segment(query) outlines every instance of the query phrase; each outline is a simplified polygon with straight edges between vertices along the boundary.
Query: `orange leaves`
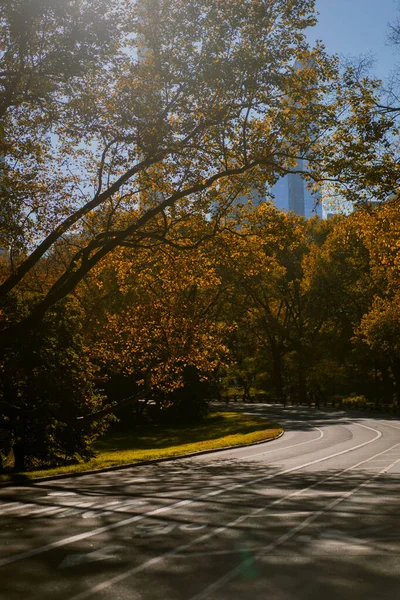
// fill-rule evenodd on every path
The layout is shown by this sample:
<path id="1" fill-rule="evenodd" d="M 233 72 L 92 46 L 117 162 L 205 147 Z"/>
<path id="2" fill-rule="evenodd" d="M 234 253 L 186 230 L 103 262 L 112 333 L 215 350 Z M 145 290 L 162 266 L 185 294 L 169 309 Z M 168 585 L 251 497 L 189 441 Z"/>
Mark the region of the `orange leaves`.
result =
<path id="1" fill-rule="evenodd" d="M 109 369 L 134 377 L 137 384 L 144 382 L 154 390 L 171 391 L 182 385 L 183 372 L 187 366 L 195 366 L 201 377 L 207 377 L 226 359 L 227 349 L 223 342 L 226 332 L 217 319 L 218 312 L 221 278 L 217 271 L 218 261 L 209 243 L 192 249 L 183 251 L 166 246 L 135 252 L 129 249 L 120 249 L 97 269 L 95 279 L 100 279 L 103 297 L 97 319 L 93 357 Z"/>

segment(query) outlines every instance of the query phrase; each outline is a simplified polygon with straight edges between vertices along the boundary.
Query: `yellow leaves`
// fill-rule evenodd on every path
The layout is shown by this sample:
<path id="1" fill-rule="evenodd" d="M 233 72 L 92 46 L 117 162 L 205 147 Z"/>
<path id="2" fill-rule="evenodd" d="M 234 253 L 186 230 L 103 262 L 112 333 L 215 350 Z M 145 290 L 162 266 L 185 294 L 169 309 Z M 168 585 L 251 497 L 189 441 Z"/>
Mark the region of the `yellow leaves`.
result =
<path id="1" fill-rule="evenodd" d="M 226 359 L 228 351 L 223 342 L 228 330 L 215 318 L 218 309 L 221 275 L 218 271 L 219 263 L 211 242 L 185 251 L 166 245 L 137 251 L 127 248 L 120 248 L 96 269 L 95 278 L 101 282 L 94 285 L 102 291 L 104 307 L 98 317 L 97 327 L 99 334 L 93 347 L 93 354 L 97 360 L 121 373 L 132 376 L 143 385 L 150 375 L 152 388 L 165 391 L 174 389 L 181 384 L 184 370 L 193 365 L 204 378 Z M 197 226 L 194 221 L 191 225 L 194 234 Z"/>
<path id="2" fill-rule="evenodd" d="M 360 211 L 355 218 L 357 219 L 363 241 L 369 252 L 372 272 L 380 280 L 384 280 L 394 289 L 400 288 L 400 207 L 398 203 L 394 202 L 390 202 L 371 210 Z"/>
<path id="3" fill-rule="evenodd" d="M 376 297 L 373 302 L 371 309 L 363 316 L 359 327 L 356 332 L 370 348 L 385 354 L 392 359 L 400 355 L 400 294 L 398 291 L 393 298 L 386 297 L 384 298 Z"/>

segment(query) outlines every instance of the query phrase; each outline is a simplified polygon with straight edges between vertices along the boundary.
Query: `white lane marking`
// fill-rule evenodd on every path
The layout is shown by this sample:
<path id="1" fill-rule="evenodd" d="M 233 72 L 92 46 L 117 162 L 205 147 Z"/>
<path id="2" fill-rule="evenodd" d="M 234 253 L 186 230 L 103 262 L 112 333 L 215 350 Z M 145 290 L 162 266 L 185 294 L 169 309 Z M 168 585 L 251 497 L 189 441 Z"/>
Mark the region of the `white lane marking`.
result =
<path id="1" fill-rule="evenodd" d="M 144 500 L 134 499 L 135 500 L 120 501 L 116 501 L 103 504 L 95 504 L 92 506 L 93 510 L 87 511 L 80 516 L 84 519 L 91 519 L 98 518 L 103 516 L 112 514 L 118 512 L 124 512 L 129 509 L 136 506 L 144 505 L 148 502 Z"/>
<path id="2" fill-rule="evenodd" d="M 80 515 L 80 511 L 79 509 L 67 508 L 68 509 L 63 509 L 61 513 L 55 515 L 55 518 L 60 519 L 74 517 L 78 517 L 82 515 Z"/>
<path id="3" fill-rule="evenodd" d="M 339 498 L 333 501 L 324 508 L 311 515 L 302 522 L 278 538 L 268 545 L 264 547 L 262 554 L 263 557 L 282 545 L 295 536 L 298 532 L 303 530 L 320 517 L 328 512 L 344 501 L 350 498 L 381 475 L 387 472 L 399 462 L 400 462 L 400 457 L 388 467 L 386 467 L 367 480 L 357 486 L 350 491 L 344 494 Z M 253 564 L 258 557 L 257 554 L 243 561 L 243 562 L 210 585 L 204 590 L 189 600 L 203 600 L 229 582 L 247 568 Z M 78 600 L 79 596 L 75 596 L 72 600 Z"/>
<path id="4" fill-rule="evenodd" d="M 275 452 L 284 450 L 294 448 L 301 446 L 305 444 L 308 444 L 319 441 L 324 435 L 323 431 L 319 428 L 315 427 L 319 432 L 319 436 L 318 437 L 308 441 L 281 448 L 277 448 L 263 452 L 261 452 L 254 454 L 250 454 L 246 456 L 241 456 L 237 458 L 241 459 L 252 458 L 258 456 L 269 454 Z"/>
<path id="5" fill-rule="evenodd" d="M 62 513 L 72 507 L 77 509 L 88 508 L 93 506 L 93 502 L 82 502 L 71 505 L 69 504 L 63 504 L 60 506 L 49 505 L 45 507 L 41 508 L 37 508 L 36 505 L 25 505 L 24 510 L 22 510 L 22 517 L 30 517 L 41 518 L 44 516 L 46 517 L 50 515 L 52 516 L 56 513 Z"/>
<path id="6" fill-rule="evenodd" d="M 203 524 L 187 523 L 189 524 L 184 524 L 179 526 L 180 529 L 182 530 L 191 532 L 192 531 L 197 531 L 203 529 L 207 527 L 208 526 Z"/>
<path id="7" fill-rule="evenodd" d="M 39 506 L 34 500 L 25 503 L 15 502 L 11 503 L 1 506 L 0 511 L 0 515 L 5 514 L 9 514 L 15 511 L 22 513 L 22 516 L 29 516 L 41 513 L 45 513 L 54 511 L 57 507 L 49 504 L 45 507 Z M 38 499 L 42 501 L 42 498 L 47 499 L 47 496 Z"/>
<path id="8" fill-rule="evenodd" d="M 372 461 L 377 457 L 387 453 L 391 450 L 400 446 L 400 442 L 398 442 L 387 450 L 382 451 L 379 453 L 354 465 L 346 470 L 352 470 L 358 467 L 366 462 L 368 462 Z M 395 461 L 391 466 L 395 464 L 398 461 Z M 397 460 L 400 460 L 400 458 L 397 457 Z"/>
<path id="9" fill-rule="evenodd" d="M 79 515 L 84 519 L 93 518 L 97 518 L 117 512 L 123 512 L 133 506 L 146 504 L 146 501 L 137 499 L 133 500 L 127 500 L 115 501 L 107 503 L 100 503 L 93 501 L 78 501 L 81 497 L 76 492 L 69 494 L 64 494 L 67 496 L 66 500 L 57 505 L 47 503 L 47 502 L 39 504 L 34 501 L 24 503 L 14 502 L 1 506 L 0 514 L 8 514 L 17 512 L 19 517 L 32 517 L 36 518 L 41 517 L 55 516 L 59 518 L 66 516 Z M 47 501 L 54 494 L 49 494 L 38 498 L 39 502 L 43 500 Z M 93 510 L 82 511 L 82 509 L 88 509 L 89 507 Z"/>
<path id="10" fill-rule="evenodd" d="M 375 462 L 379 463 L 382 462 L 387 462 L 387 459 L 377 459 L 372 462 Z"/>
<path id="11" fill-rule="evenodd" d="M 247 514 L 239 517 L 233 521 L 190 542 L 151 559 L 144 563 L 91 588 L 70 598 L 69 600 L 85 600 L 93 595 L 106 589 L 148 568 L 153 566 L 166 559 L 176 557 L 195 545 L 206 541 L 213 537 L 241 524 L 249 518 L 259 516 L 269 508 L 281 504 L 287 500 L 310 490 L 332 479 L 340 477 L 345 473 L 369 461 L 382 453 L 382 452 L 368 459 L 362 461 L 324 479 L 302 489 L 275 500 L 265 507 L 258 508 Z M 389 451 L 400 444 L 396 445 L 383 452 Z M 375 474 L 374 478 L 378 477 Z"/>
<path id="12" fill-rule="evenodd" d="M 357 531 L 352 531 L 351 534 L 342 530 L 333 529 L 326 531 L 322 531 L 318 538 L 331 540 L 333 539 L 346 541 L 348 540 L 353 543 L 364 544 L 369 544 L 372 542 L 377 542 L 391 540 L 396 540 L 400 538 L 400 533 L 388 533 L 388 528 L 385 526 L 381 526 L 377 527 L 373 527 L 363 528 Z"/>
<path id="13" fill-rule="evenodd" d="M 21 503 L 12 502 L 4 505 L 0 505 L 0 515 L 6 510 L 11 510 L 25 508 L 24 515 L 29 516 L 32 514 L 43 512 L 44 513 L 54 511 L 53 507 L 47 508 L 42 511 L 35 511 L 36 506 L 35 502 Z M 246 456 L 240 459 L 267 454 L 274 452 L 293 448 L 318 441 L 325 435 L 319 427 L 313 427 L 319 431 L 319 434 L 317 438 L 282 448 L 278 448 L 264 452 Z M 52 497 L 77 496 L 77 492 L 65 491 L 62 490 L 50 492 L 43 498 Z M 141 477 L 136 477 L 124 481 L 125 484 L 142 483 L 156 482 L 158 479 L 148 479 Z M 85 513 L 82 515 L 84 519 L 90 518 L 94 518 L 95 514 L 94 511 Z M 112 487 L 113 484 L 103 484 L 98 487 Z M 181 475 L 181 471 L 171 471 L 170 474 L 177 474 Z M 215 479 L 231 478 L 229 476 L 220 476 Z M 72 508 L 76 508 L 83 505 L 74 504 Z M 34 512 L 30 512 L 29 508 L 31 505 Z M 144 502 L 138 501 L 137 504 L 143 504 Z M 64 506 L 68 507 L 71 505 L 66 505 Z M 96 516 L 100 516 L 98 512 Z M 90 504 L 85 506 L 92 506 Z"/>
<path id="14" fill-rule="evenodd" d="M 134 516 L 96 529 L 69 537 L 20 553 L 16 554 L 0 560 L 0 567 L 28 558 L 39 555 L 52 549 L 57 548 L 99 535 L 103 533 L 135 523 L 148 517 L 166 513 L 174 509 L 183 507 L 205 499 L 242 488 L 245 488 L 260 482 L 269 480 L 276 477 L 287 474 L 330 459 L 351 452 L 374 442 L 382 436 L 382 433 L 377 430 L 367 426 L 359 424 L 354 424 L 356 425 L 375 432 L 376 436 L 371 440 L 364 442 L 353 447 L 307 463 L 252 480 L 205 493 L 195 498 L 183 500 L 171 505 L 158 508 L 143 514 Z"/>
<path id="15" fill-rule="evenodd" d="M 57 569 L 61 569 L 74 567 L 89 563 L 107 560 L 115 560 L 118 558 L 115 552 L 124 547 L 112 545 L 92 552 L 87 553 L 83 553 L 70 554 L 65 557 Z"/>
<path id="16" fill-rule="evenodd" d="M 172 532 L 176 528 L 175 524 L 156 523 L 152 523 L 148 524 L 139 524 L 136 529 L 136 535 L 140 537 L 146 537 L 159 536 L 164 534 L 166 535 Z"/>

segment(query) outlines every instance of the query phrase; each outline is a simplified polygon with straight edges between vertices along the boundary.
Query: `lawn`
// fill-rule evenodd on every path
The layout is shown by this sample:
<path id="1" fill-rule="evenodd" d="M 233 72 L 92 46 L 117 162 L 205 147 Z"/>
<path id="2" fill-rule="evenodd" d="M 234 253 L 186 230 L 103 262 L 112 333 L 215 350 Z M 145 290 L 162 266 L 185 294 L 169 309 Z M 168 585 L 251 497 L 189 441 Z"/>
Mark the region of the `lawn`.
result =
<path id="1" fill-rule="evenodd" d="M 144 461 L 185 455 L 189 453 L 257 442 L 273 438 L 282 433 L 282 427 L 278 424 L 234 412 L 215 412 L 206 417 L 203 421 L 195 426 L 177 427 L 153 426 L 143 427 L 132 433 L 124 433 L 108 432 L 95 443 L 96 456 L 89 461 L 66 466 L 32 471 L 15 475 L 0 475 L 0 482 L 32 479 L 44 476 L 51 476 L 59 474 L 68 474 Z"/>

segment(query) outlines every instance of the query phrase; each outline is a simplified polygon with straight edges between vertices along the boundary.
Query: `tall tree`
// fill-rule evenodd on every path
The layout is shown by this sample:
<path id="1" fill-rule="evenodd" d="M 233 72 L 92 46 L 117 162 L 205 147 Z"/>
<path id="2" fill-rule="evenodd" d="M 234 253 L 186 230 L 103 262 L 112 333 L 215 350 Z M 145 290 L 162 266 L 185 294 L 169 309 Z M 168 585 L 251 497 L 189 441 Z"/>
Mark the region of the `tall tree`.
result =
<path id="1" fill-rule="evenodd" d="M 292 387 L 303 402 L 306 396 L 306 377 L 310 367 L 316 362 L 316 342 L 326 318 L 327 306 L 319 306 L 316 311 L 312 290 L 305 285 L 303 263 L 313 244 L 322 244 L 329 227 L 327 223 L 316 221 L 305 222 L 302 218 L 278 210 L 270 204 L 263 204 L 256 210 L 243 209 L 243 214 L 239 214 L 240 229 L 233 232 L 227 242 L 226 275 L 232 280 L 236 291 L 234 302 L 233 317 L 238 324 L 234 347 L 239 362 L 246 364 L 241 355 L 246 340 L 247 358 L 259 358 L 255 363 L 259 367 L 264 360 L 264 371 L 270 372 L 271 381 L 277 398 L 283 398 L 288 374 L 285 370 L 291 369 Z M 253 343 L 248 341 L 250 335 Z"/>
<path id="2" fill-rule="evenodd" d="M 86 289 L 81 292 L 80 297 L 88 313 L 88 337 L 91 341 L 93 359 L 100 364 L 108 375 L 116 375 L 127 380 L 128 384 L 122 387 L 131 390 L 130 395 L 138 392 L 142 399 L 166 396 L 183 385 L 187 368 L 195 369 L 201 379 L 209 379 L 220 364 L 226 359 L 227 351 L 224 341 L 229 326 L 222 323 L 219 316 L 224 299 L 222 282 L 218 272 L 219 260 L 211 243 L 205 243 L 185 251 L 176 244 L 142 247 L 140 254 L 128 248 L 120 248 L 100 266 L 93 270 Z M 194 230 L 202 228 L 203 222 L 193 219 L 187 226 L 192 228 L 192 234 L 199 235 Z"/>
<path id="3" fill-rule="evenodd" d="M 7 249 L 11 257 L 25 248 L 32 248 L 32 226 L 37 227 L 45 217 L 49 218 L 51 211 L 43 211 L 46 201 L 54 207 L 57 195 L 65 193 L 66 178 L 62 177 L 57 186 L 55 177 L 50 177 L 52 144 L 51 136 L 59 133 L 60 125 L 66 117 L 66 108 L 99 68 L 104 67 L 111 58 L 116 56 L 122 36 L 122 5 L 115 0 L 67 0 L 63 3 L 56 0 L 5 0 L 0 7 L 0 189 L 0 244 Z M 43 229 L 38 228 L 37 235 L 42 235 Z"/>
<path id="4" fill-rule="evenodd" d="M 382 371 L 388 370 L 389 376 L 394 383 L 392 390 L 396 395 L 398 401 L 400 401 L 400 347 L 399 343 L 400 317 L 399 307 L 400 303 L 400 206 L 396 201 L 363 213 L 360 222 L 363 242 L 369 254 L 369 260 L 371 284 L 374 294 L 369 310 L 364 313 L 356 333 L 378 360 Z"/>
<path id="5" fill-rule="evenodd" d="M 297 157 L 317 158 L 319 151 L 315 134 L 336 124 L 336 112 L 325 100 L 335 85 L 335 61 L 328 59 L 321 47 L 309 48 L 304 30 L 315 23 L 313 0 L 250 0 L 230 2 L 171 0 L 130 1 L 123 4 L 109 4 L 115 26 L 115 44 L 106 55 L 100 53 L 96 27 L 82 54 L 93 58 L 94 69 L 80 69 L 91 61 L 76 59 L 77 75 L 69 76 L 66 57 L 75 21 L 73 8 L 88 9 L 91 16 L 97 14 L 99 1 L 70 2 L 57 12 L 57 3 L 32 3 L 32 7 L 49 8 L 51 17 L 34 19 L 36 47 L 20 45 L 22 70 L 25 82 L 30 56 L 34 53 L 38 72 L 32 92 L 16 92 L 3 117 L 3 140 L 6 150 L 3 191 L 8 201 L 16 230 L 24 237 L 0 288 L 3 297 L 16 289 L 63 238 L 73 251 L 70 259 L 21 324 L 7 322 L 1 333 L 3 342 L 39 322 L 50 307 L 71 292 L 91 269 L 119 245 L 134 245 L 144 238 L 167 239 L 166 218 L 172 216 L 177 224 L 187 210 L 208 211 L 216 206 L 214 198 L 224 178 L 244 187 L 240 175 L 250 173 L 252 180 L 273 183 L 277 177 L 294 168 Z M 43 55 L 40 44 L 50 26 L 49 44 L 62 47 L 61 78 L 54 76 L 58 58 L 46 47 Z M 17 39 L 24 39 L 25 23 L 17 20 L 14 27 L 10 14 L 3 12 L 4 29 L 15 31 Z M 5 36 L 4 54 L 13 57 L 14 38 Z M 91 222 L 97 224 L 85 238 L 76 234 Z M 43 126 L 51 115 L 51 127 L 44 131 Z M 305 67 L 294 67 L 298 59 Z"/>

